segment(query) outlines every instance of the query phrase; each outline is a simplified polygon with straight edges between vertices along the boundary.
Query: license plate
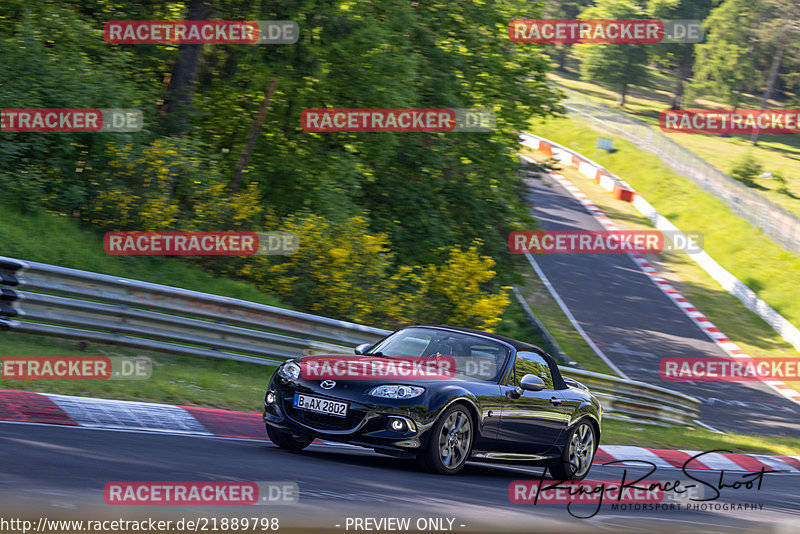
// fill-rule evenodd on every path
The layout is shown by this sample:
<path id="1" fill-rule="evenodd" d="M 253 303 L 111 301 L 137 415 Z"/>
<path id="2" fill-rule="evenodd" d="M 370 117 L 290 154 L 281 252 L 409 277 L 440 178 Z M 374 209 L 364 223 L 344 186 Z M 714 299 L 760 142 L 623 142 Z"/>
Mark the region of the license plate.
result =
<path id="1" fill-rule="evenodd" d="M 343 402 L 339 402 L 321 398 L 296 393 L 294 396 L 293 406 L 298 409 L 331 415 L 339 417 L 346 417 L 347 413 L 348 404 Z"/>

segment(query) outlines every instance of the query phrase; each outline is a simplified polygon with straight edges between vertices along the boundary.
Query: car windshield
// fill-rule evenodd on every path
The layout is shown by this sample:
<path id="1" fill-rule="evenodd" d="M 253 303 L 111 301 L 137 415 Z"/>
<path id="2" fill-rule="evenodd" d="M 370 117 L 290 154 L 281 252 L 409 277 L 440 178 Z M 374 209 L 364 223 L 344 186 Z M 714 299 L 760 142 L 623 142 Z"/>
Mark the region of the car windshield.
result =
<path id="1" fill-rule="evenodd" d="M 387 357 L 450 357 L 455 361 L 455 379 L 492 382 L 496 382 L 503 370 L 510 350 L 501 344 L 484 338 L 463 333 L 431 328 L 408 328 L 396 332 L 371 348 L 366 354 Z"/>

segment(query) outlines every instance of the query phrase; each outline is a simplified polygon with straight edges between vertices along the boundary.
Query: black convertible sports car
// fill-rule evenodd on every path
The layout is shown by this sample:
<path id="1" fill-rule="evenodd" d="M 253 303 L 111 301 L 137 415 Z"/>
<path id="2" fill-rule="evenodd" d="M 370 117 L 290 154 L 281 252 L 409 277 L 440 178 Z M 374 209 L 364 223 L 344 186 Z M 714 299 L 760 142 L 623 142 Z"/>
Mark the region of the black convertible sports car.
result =
<path id="1" fill-rule="evenodd" d="M 317 438 L 369 447 L 383 453 L 401 456 L 415 455 L 424 469 L 444 474 L 456 474 L 468 460 L 533 462 L 547 466 L 553 479 L 583 479 L 589 471 L 600 439 L 602 408 L 585 386 L 561 375 L 552 357 L 538 347 L 507 338 L 470 329 L 435 326 L 412 326 L 395 332 L 373 345 L 360 345 L 353 356 L 302 357 L 284 362 L 275 373 L 266 391 L 264 419 L 269 437 L 279 447 L 300 451 Z M 400 376 L 398 362 L 416 357 L 418 371 L 426 361 L 438 374 L 430 376 Z M 381 376 L 347 374 L 347 370 L 367 369 L 367 359 L 371 369 L 381 369 Z M 383 373 L 384 369 L 395 371 L 394 375 Z M 337 380 L 330 379 L 335 369 Z M 328 374 L 316 372 L 324 368 Z"/>

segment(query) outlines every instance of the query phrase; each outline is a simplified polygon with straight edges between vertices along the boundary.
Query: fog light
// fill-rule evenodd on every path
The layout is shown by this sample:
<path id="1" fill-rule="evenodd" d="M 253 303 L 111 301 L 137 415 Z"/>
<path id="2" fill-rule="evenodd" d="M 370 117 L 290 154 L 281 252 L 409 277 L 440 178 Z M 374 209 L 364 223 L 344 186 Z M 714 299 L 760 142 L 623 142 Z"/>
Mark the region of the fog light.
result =
<path id="1" fill-rule="evenodd" d="M 404 432 L 407 428 L 406 422 L 404 420 L 397 418 L 391 418 L 388 426 L 390 431 L 399 432 Z"/>
<path id="2" fill-rule="evenodd" d="M 270 391 L 269 391 L 266 396 L 266 400 L 268 404 L 274 404 L 275 400 L 275 396 L 274 392 Z"/>

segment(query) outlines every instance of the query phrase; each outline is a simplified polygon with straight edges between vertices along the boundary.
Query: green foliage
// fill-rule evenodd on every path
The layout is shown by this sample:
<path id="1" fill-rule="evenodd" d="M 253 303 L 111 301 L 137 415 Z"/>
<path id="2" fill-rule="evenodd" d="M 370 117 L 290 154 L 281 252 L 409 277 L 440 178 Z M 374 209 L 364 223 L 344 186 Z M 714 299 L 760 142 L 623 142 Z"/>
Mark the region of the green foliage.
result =
<path id="1" fill-rule="evenodd" d="M 113 142 L 109 144 L 103 157 L 103 163 L 87 173 L 93 190 L 91 197 L 82 208 L 84 222 L 103 230 L 165 230 L 170 229 L 193 230 L 252 230 L 262 225 L 262 197 L 256 184 L 252 183 L 234 195 L 229 195 L 228 182 L 222 178 L 219 166 L 215 160 L 207 158 L 204 154 L 208 149 L 204 144 L 188 139 L 164 137 L 145 144 L 119 146 Z"/>
<path id="2" fill-rule="evenodd" d="M 127 55 L 114 53 L 103 40 L 101 23 L 85 16 L 80 10 L 62 2 L 44 1 L 35 3 L 21 2 L 3 2 L 0 6 L 0 99 L 4 108 L 92 108 L 137 107 L 147 110 L 140 99 L 152 101 L 155 91 L 147 88 L 136 88 L 130 73 L 135 70 Z M 88 156 L 98 153 L 113 134 L 91 133 L 3 133 L 0 145 L 0 183 L 18 192 L 16 206 L 31 209 L 35 203 L 57 211 L 70 213 L 89 197 L 85 170 Z M 115 139 L 139 139 L 135 134 L 116 134 Z"/>
<path id="3" fill-rule="evenodd" d="M 674 92 L 673 107 L 677 109 L 683 106 L 684 83 L 690 76 L 695 57 L 695 43 L 675 43 L 673 44 L 656 44 L 648 48 L 651 58 L 667 68 L 672 69 L 675 73 L 676 86 Z M 704 20 L 709 14 L 715 0 L 648 0 L 647 11 L 652 18 L 664 20 Z"/>
<path id="4" fill-rule="evenodd" d="M 345 318 L 358 322 L 373 321 L 393 315 L 394 310 L 388 309 L 385 301 L 391 296 L 391 289 L 385 283 L 389 277 L 393 258 L 387 246 L 386 235 L 370 235 L 364 217 L 354 217 L 338 224 L 334 224 L 320 216 L 310 215 L 305 217 L 290 217 L 283 222 L 281 229 L 298 234 L 298 253 L 282 257 L 252 257 L 240 270 L 241 275 L 256 282 L 264 290 L 284 297 L 292 305 L 322 315 Z"/>
<path id="5" fill-rule="evenodd" d="M 499 316 L 503 301 L 481 298 L 502 293 L 500 286 L 515 277 L 516 263 L 507 250 L 507 232 L 533 223 L 526 206 L 515 151 L 518 133 L 531 117 L 557 113 L 559 95 L 545 81 L 547 65 L 539 46 L 514 44 L 504 36 L 509 20 L 523 12 L 536 17 L 542 8 L 517 0 L 502 3 L 448 2 L 341 2 L 310 0 L 267 2 L 214 0 L 212 19 L 297 20 L 302 32 L 296 45 L 266 46 L 229 45 L 203 46 L 186 135 L 172 137 L 174 116 L 166 110 L 170 79 L 182 50 L 172 45 L 108 45 L 101 34 L 106 20 L 176 19 L 185 16 L 189 2 L 49 0 L 33 3 L 11 0 L 0 5 L 0 98 L 6 107 L 123 107 L 143 110 L 146 129 L 132 134 L 3 134 L 0 150 L 0 182 L 10 205 L 33 211 L 43 208 L 73 218 L 96 230 L 283 230 L 315 215 L 327 240 L 347 236 L 341 247 L 332 247 L 323 239 L 318 250 L 326 275 L 317 277 L 298 271 L 305 309 L 357 319 L 379 298 L 392 299 L 382 287 L 435 279 L 444 284 L 456 283 L 451 260 L 482 280 L 480 292 L 465 278 L 465 301 L 423 289 L 449 311 L 447 316 L 476 326 Z M 300 128 L 300 112 L 315 107 L 364 108 L 492 108 L 499 116 L 494 132 L 450 134 L 307 133 Z M 230 195 L 230 181 L 268 84 L 273 78 L 279 81 L 236 195 Z M 200 258 L 196 261 L 215 274 L 257 280 L 264 274 L 255 258 Z M 389 323 L 403 317 L 434 317 L 422 305 L 374 318 Z M 345 262 L 364 271 L 333 275 Z M 356 299 L 350 310 L 342 303 L 348 298 Z M 501 268 L 485 261 L 491 255 Z"/>
<path id="6" fill-rule="evenodd" d="M 690 87 L 689 95 L 709 94 L 736 108 L 740 101 L 742 92 L 758 87 L 764 74 L 756 68 L 754 51 L 758 14 L 754 7 L 760 0 L 726 0 L 711 11 L 710 15 L 704 22 L 707 37 L 705 42 L 696 45 L 696 55 L 694 80 Z"/>
<path id="7" fill-rule="evenodd" d="M 474 327 L 492 332 L 501 319 L 501 314 L 510 302 L 508 294 L 510 287 L 503 287 L 500 293 L 494 294 L 485 293 L 482 289 L 497 274 L 493 269 L 496 263 L 491 257 L 479 255 L 476 245 L 472 245 L 466 250 L 456 247 L 450 250 L 448 258 L 444 265 L 430 265 L 423 269 L 420 281 L 421 290 L 410 298 L 406 307 L 410 310 L 410 322 L 415 323 L 423 322 Z"/>
<path id="8" fill-rule="evenodd" d="M 323 315 L 392 328 L 411 323 L 437 323 L 492 329 L 499 321 L 509 302 L 505 287 L 498 294 L 487 290 L 496 274 L 493 269 L 495 262 L 489 257 L 480 255 L 475 244 L 466 250 L 456 247 L 449 250 L 447 260 L 443 265 L 409 266 L 394 267 L 395 259 L 389 248 L 389 238 L 384 234 L 371 234 L 364 217 L 353 217 L 337 224 L 316 215 L 293 216 L 283 222 L 281 229 L 297 233 L 299 240 L 298 253 L 280 257 L 251 256 L 243 260 L 235 275 L 254 281 L 264 290 L 275 294 L 291 305 Z"/>
<path id="9" fill-rule="evenodd" d="M 620 93 L 620 104 L 624 105 L 628 87 L 632 85 L 645 85 L 648 80 L 647 64 L 649 60 L 647 46 L 640 44 L 580 44 L 575 46 L 576 56 L 581 62 L 581 78 L 588 81 L 612 87 Z M 629 19 L 646 18 L 643 10 L 634 0 L 598 0 L 594 6 L 583 11 L 579 17 L 584 20 L 597 19 Z"/>
<path id="10" fill-rule="evenodd" d="M 576 19 L 582 10 L 593 4 L 593 0 L 558 0 L 549 2 L 544 5 L 543 18 L 552 19 Z M 564 69 L 567 57 L 572 48 L 573 44 L 556 44 L 547 49 L 548 53 L 553 60 L 558 62 L 559 69 Z"/>

